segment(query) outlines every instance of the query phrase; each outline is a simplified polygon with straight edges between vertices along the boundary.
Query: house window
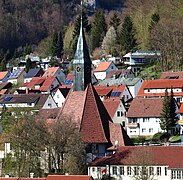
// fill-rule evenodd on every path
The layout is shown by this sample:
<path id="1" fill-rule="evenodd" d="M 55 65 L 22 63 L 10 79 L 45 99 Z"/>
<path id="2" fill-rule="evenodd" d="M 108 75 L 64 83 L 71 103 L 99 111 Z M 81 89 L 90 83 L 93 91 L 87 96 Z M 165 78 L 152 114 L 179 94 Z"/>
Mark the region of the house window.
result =
<path id="1" fill-rule="evenodd" d="M 161 167 L 157 167 L 157 175 L 160 176 L 161 176 Z"/>
<path id="2" fill-rule="evenodd" d="M 143 175 L 147 175 L 148 171 L 147 173 L 147 168 L 146 167 L 142 167 L 142 171 Z"/>
<path id="3" fill-rule="evenodd" d="M 101 172 L 101 168 L 99 166 L 97 169 L 97 172 Z"/>
<path id="4" fill-rule="evenodd" d="M 120 111 L 117 111 L 117 117 L 120 117 Z"/>
<path id="5" fill-rule="evenodd" d="M 113 166 L 112 171 L 113 175 L 117 175 L 117 166 Z"/>
<path id="6" fill-rule="evenodd" d="M 153 132 L 153 128 L 149 128 L 149 133 L 152 133 Z"/>
<path id="7" fill-rule="evenodd" d="M 134 173 L 135 177 L 137 175 L 139 175 L 139 167 L 134 167 Z"/>
<path id="8" fill-rule="evenodd" d="M 124 175 L 124 167 L 120 167 L 120 175 Z"/>
<path id="9" fill-rule="evenodd" d="M 52 107 L 52 104 L 50 103 L 47 104 L 49 105 L 47 106 Z"/>
<path id="10" fill-rule="evenodd" d="M 57 98 L 59 98 L 59 95 L 57 95 Z"/>
<path id="11" fill-rule="evenodd" d="M 149 167 L 149 173 L 150 175 L 154 175 L 154 167 Z"/>
<path id="12" fill-rule="evenodd" d="M 167 167 L 165 167 L 165 176 L 167 176 Z"/>
<path id="13" fill-rule="evenodd" d="M 147 89 L 148 92 L 150 92 L 150 89 Z"/>
<path id="14" fill-rule="evenodd" d="M 93 167 L 92 170 L 92 172 L 95 172 L 95 167 Z"/>
<path id="15" fill-rule="evenodd" d="M 149 118 L 143 118 L 143 122 L 149 122 Z"/>
<path id="16" fill-rule="evenodd" d="M 181 179 L 181 171 L 179 170 L 177 170 L 177 179 Z"/>
<path id="17" fill-rule="evenodd" d="M 174 170 L 172 170 L 172 179 L 176 179 L 176 171 Z"/>
<path id="18" fill-rule="evenodd" d="M 145 133 L 146 132 L 146 128 L 142 128 L 142 133 Z"/>
<path id="19" fill-rule="evenodd" d="M 131 175 L 131 167 L 128 166 L 127 169 L 127 175 Z"/>

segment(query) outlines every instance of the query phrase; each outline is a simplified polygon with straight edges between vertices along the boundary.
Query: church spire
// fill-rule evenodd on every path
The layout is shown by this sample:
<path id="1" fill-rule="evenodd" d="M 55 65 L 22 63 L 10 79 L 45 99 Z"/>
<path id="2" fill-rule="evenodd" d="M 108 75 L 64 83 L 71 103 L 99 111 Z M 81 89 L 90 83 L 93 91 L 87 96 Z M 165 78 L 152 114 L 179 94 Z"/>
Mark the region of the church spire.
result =
<path id="1" fill-rule="evenodd" d="M 81 13 L 81 19 L 80 32 L 77 43 L 77 48 L 75 53 L 75 57 L 73 62 L 74 74 L 74 91 L 84 91 L 88 83 L 91 83 L 91 59 L 90 59 L 88 47 L 86 41 L 82 24 L 82 10 Z M 81 2 L 81 7 L 82 5 L 82 0 Z"/>

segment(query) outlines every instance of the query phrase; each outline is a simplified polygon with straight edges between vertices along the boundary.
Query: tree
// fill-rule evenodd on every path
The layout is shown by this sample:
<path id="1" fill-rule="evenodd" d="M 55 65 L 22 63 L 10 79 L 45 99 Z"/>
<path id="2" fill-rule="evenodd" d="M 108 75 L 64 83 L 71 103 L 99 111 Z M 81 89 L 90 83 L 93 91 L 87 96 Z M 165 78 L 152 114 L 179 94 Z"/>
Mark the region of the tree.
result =
<path id="1" fill-rule="evenodd" d="M 169 128 L 175 125 L 175 121 L 177 116 L 176 113 L 176 109 L 175 102 L 173 96 L 173 90 L 171 90 L 171 94 L 172 95 L 168 96 L 168 91 L 166 88 L 165 93 L 165 95 L 163 100 L 163 104 L 160 120 L 161 120 L 160 123 L 161 129 L 166 131 L 168 134 L 168 130 L 171 129 Z"/>
<path id="2" fill-rule="evenodd" d="M 118 27 L 120 24 L 120 19 L 115 11 L 114 13 L 110 20 L 110 26 L 113 26 L 116 32 L 117 32 Z"/>
<path id="3" fill-rule="evenodd" d="M 62 32 L 60 31 L 58 32 L 54 32 L 53 37 L 52 35 L 51 48 L 51 53 L 52 57 L 56 57 L 55 56 L 59 58 L 61 58 L 61 57 L 63 53 L 63 41 Z"/>
<path id="4" fill-rule="evenodd" d="M 31 52 L 32 54 L 32 49 L 31 45 L 26 44 L 26 46 L 24 48 L 24 58 L 27 54 L 28 56 Z"/>
<path id="5" fill-rule="evenodd" d="M 4 57 L 1 61 L 0 66 L 0 71 L 6 71 L 7 70 L 6 66 L 7 62 L 6 57 L 5 55 Z"/>
<path id="6" fill-rule="evenodd" d="M 122 49 L 126 52 L 128 52 L 136 49 L 137 47 L 137 41 L 135 37 L 135 31 L 133 25 L 133 23 L 130 17 L 131 16 L 126 16 L 124 20 L 124 24 L 123 22 L 120 38 L 120 43 L 122 47 Z"/>
<path id="7" fill-rule="evenodd" d="M 117 35 L 115 30 L 113 26 L 111 26 L 107 32 L 106 35 L 103 40 L 102 44 L 102 48 L 107 52 L 111 54 L 113 54 L 112 50 L 113 50 L 116 45 L 116 41 Z"/>
<path id="8" fill-rule="evenodd" d="M 32 62 L 30 58 L 27 58 L 26 63 L 25 71 L 28 72 L 33 66 L 32 67 Z"/>
<path id="9" fill-rule="evenodd" d="M 95 48 L 100 47 L 103 39 L 106 33 L 107 29 L 107 25 L 106 25 L 104 13 L 102 9 L 97 9 L 94 15 L 94 20 L 92 25 L 91 34 L 91 45 L 92 47 L 91 48 L 93 52 L 95 49 Z"/>
<path id="10" fill-rule="evenodd" d="M 159 22 L 160 18 L 159 14 L 156 13 L 152 14 L 151 19 L 151 21 L 149 27 L 149 31 L 151 31 L 158 22 Z"/>

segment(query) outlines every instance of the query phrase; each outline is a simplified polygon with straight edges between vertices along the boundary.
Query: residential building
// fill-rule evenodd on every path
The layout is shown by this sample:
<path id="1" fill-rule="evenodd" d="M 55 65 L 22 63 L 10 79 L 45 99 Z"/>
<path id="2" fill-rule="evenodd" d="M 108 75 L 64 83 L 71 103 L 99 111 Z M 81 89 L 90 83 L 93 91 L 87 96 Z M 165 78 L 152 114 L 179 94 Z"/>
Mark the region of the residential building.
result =
<path id="1" fill-rule="evenodd" d="M 0 95 L 7 94 L 9 93 L 12 87 L 12 83 L 8 82 L 4 82 L 0 83 Z"/>
<path id="2" fill-rule="evenodd" d="M 106 76 L 110 70 L 117 70 L 117 68 L 113 62 L 100 62 L 100 63 L 96 69 L 94 70 L 94 74 L 98 80 L 102 80 L 106 78 Z"/>
<path id="3" fill-rule="evenodd" d="M 114 79 L 123 78 L 134 78 L 134 75 L 132 71 L 128 69 L 121 69 L 117 70 L 110 70 L 106 76 L 106 79 L 111 78 L 116 78 Z"/>
<path id="4" fill-rule="evenodd" d="M 29 82 L 31 81 L 33 77 L 43 77 L 41 76 L 45 73 L 44 72 L 42 68 L 33 68 L 35 69 L 30 69 L 26 75 L 24 77 L 24 83 Z"/>
<path id="5" fill-rule="evenodd" d="M 56 103 L 58 107 L 62 107 L 68 94 L 70 90 L 70 88 L 62 88 L 62 86 L 58 88 L 55 93 L 53 97 L 53 98 Z"/>
<path id="6" fill-rule="evenodd" d="M 111 118 L 113 122 L 113 123 L 117 123 L 122 124 L 123 127 L 125 127 L 127 119 L 126 116 L 126 110 L 122 101 L 123 100 L 117 99 L 108 99 L 104 101 L 103 102 L 105 107 Z"/>
<path id="7" fill-rule="evenodd" d="M 141 87 L 137 95 L 137 97 L 149 98 L 158 97 L 164 97 L 165 93 L 166 88 L 169 93 L 170 93 L 172 88 L 174 96 L 174 97 L 178 103 L 182 103 L 183 101 L 183 79 L 158 79 L 156 80 L 148 80 L 144 81 L 144 82 Z"/>
<path id="8" fill-rule="evenodd" d="M 63 83 L 65 80 L 65 75 L 61 69 L 60 67 L 52 67 L 48 68 L 45 72 L 42 77 L 47 77 L 56 76 L 60 83 Z"/>
<path id="9" fill-rule="evenodd" d="M 24 77 L 26 73 L 25 73 L 24 69 L 17 69 L 15 70 L 11 73 L 11 74 L 8 79 L 8 82 L 11 82 L 13 84 L 22 84 L 24 80 Z"/>
<path id="10" fill-rule="evenodd" d="M 111 156 L 102 157 L 98 157 L 92 162 L 88 166 L 88 175 L 93 177 L 95 179 L 101 179 L 103 175 L 108 175 L 113 178 L 117 180 L 122 180 L 141 179 L 145 178 L 147 179 L 166 180 L 170 180 L 183 179 L 183 160 L 182 156 L 183 150 L 183 146 L 135 146 L 131 147 L 127 146 L 125 147 L 120 147 L 116 152 L 116 153 Z"/>
<path id="11" fill-rule="evenodd" d="M 165 132 L 161 129 L 160 124 L 160 120 L 163 104 L 163 99 L 161 98 L 135 98 L 132 102 L 127 113 L 127 119 L 128 117 L 127 124 L 127 132 L 130 137 L 147 136 L 151 136 L 151 137 L 155 134 L 159 132 Z M 171 129 L 171 133 L 173 133 L 179 130 L 179 126 Z M 178 107 L 177 105 L 176 112 L 178 112 Z"/>
<path id="12" fill-rule="evenodd" d="M 9 71 L 2 71 L 4 72 L 0 72 L 0 83 L 3 82 L 7 82 L 8 79 L 11 74 Z"/>

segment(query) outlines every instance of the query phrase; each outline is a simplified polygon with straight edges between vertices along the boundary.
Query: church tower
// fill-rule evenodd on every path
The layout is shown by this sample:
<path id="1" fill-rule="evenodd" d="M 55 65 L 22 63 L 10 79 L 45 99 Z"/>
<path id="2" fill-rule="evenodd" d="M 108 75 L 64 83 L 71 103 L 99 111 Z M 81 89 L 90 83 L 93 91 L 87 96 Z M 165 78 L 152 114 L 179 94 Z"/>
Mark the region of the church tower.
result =
<path id="1" fill-rule="evenodd" d="M 86 89 L 87 85 L 87 84 L 91 83 L 91 60 L 89 54 L 89 52 L 85 37 L 84 32 L 82 25 L 82 15 L 81 18 L 80 32 L 77 44 L 77 48 L 75 53 L 75 57 L 73 62 L 74 76 L 74 91 L 83 91 Z"/>

